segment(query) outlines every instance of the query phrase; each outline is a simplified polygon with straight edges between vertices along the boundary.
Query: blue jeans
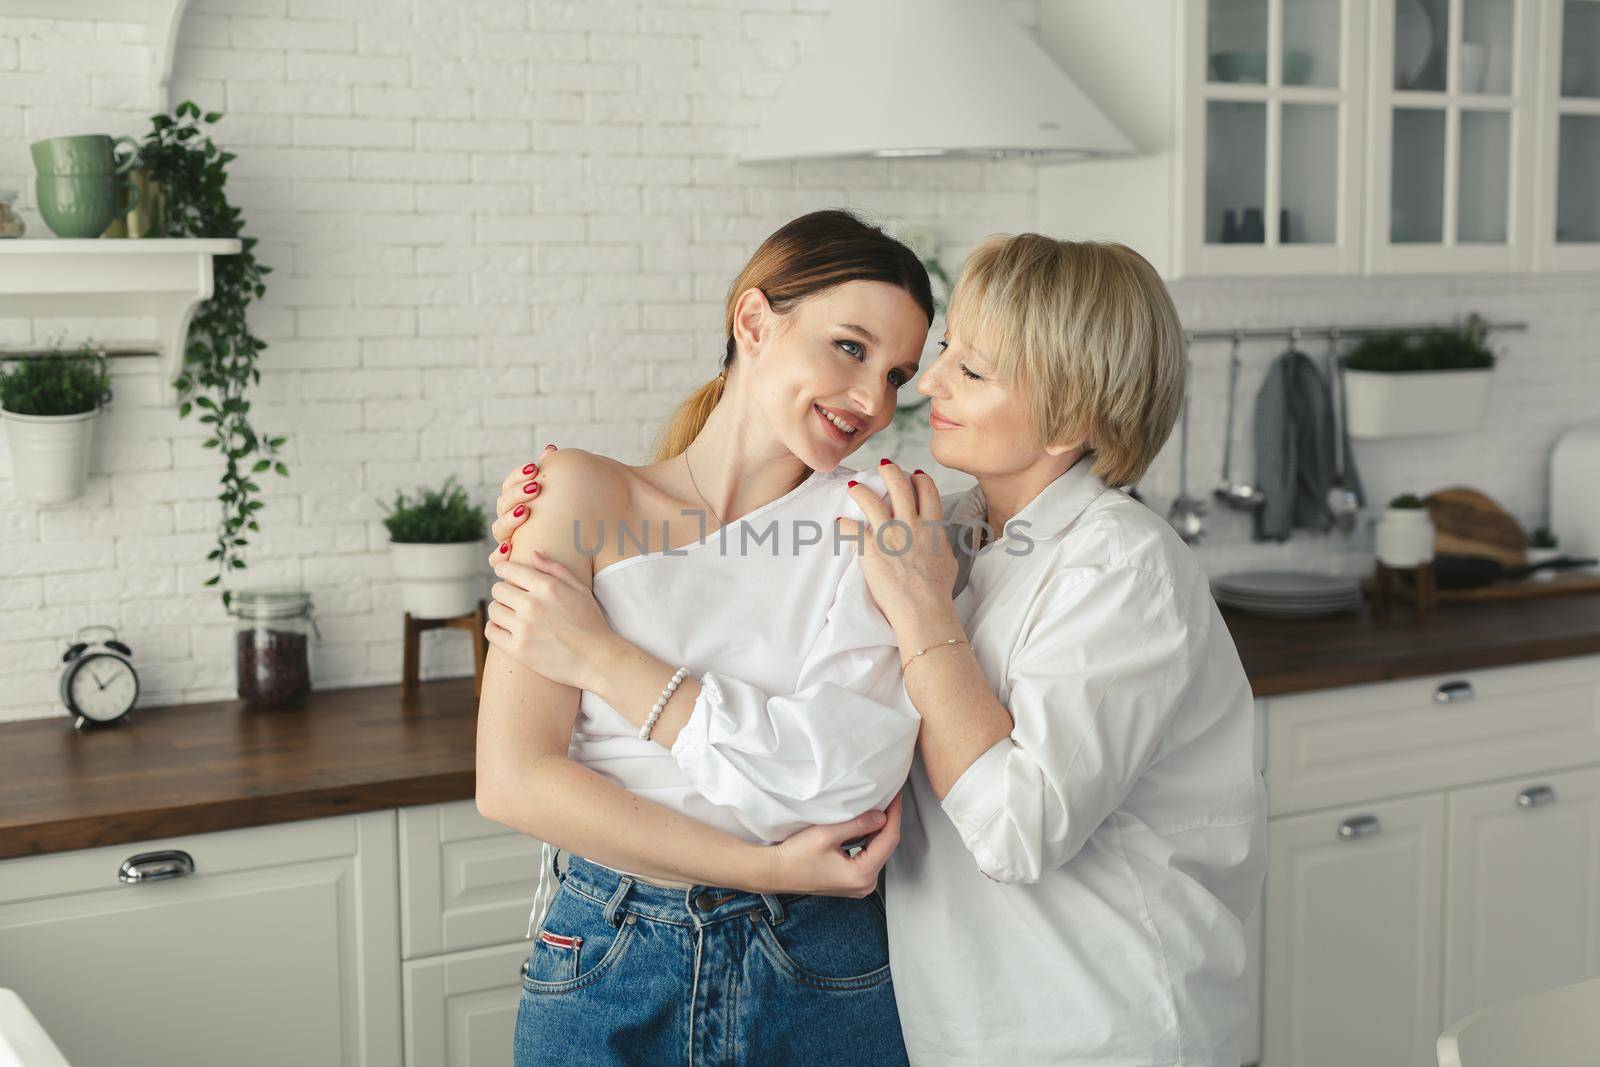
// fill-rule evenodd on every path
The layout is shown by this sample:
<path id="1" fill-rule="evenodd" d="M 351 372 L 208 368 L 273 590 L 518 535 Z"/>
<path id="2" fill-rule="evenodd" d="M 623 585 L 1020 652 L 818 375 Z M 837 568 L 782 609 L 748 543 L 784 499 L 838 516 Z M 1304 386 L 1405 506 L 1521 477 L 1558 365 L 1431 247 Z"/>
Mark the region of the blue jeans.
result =
<path id="1" fill-rule="evenodd" d="M 892 991 L 882 899 L 876 894 L 864 900 L 791 894 L 761 895 L 712 887 L 670 889 L 643 883 L 574 856 L 523 965 L 523 989 L 515 1029 L 515 1064 L 690 1064 L 694 1065 L 903 1064 L 907 1062 Z"/>

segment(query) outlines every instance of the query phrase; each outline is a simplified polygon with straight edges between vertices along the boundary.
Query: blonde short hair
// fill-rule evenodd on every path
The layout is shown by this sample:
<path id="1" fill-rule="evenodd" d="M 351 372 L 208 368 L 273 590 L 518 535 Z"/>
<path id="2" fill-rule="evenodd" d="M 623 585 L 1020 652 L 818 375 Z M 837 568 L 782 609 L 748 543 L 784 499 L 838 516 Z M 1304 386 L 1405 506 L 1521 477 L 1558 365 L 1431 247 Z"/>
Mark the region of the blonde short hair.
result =
<path id="1" fill-rule="evenodd" d="M 1133 249 L 1119 243 L 1065 241 L 1030 233 L 992 236 L 979 244 L 967 259 L 949 302 L 948 321 L 963 341 L 982 352 L 1002 381 L 1020 391 L 1032 427 L 1042 444 L 1086 439 L 1094 454 L 1094 470 L 1111 486 L 1129 485 L 1141 478 L 1169 436 L 1181 408 L 1187 365 L 1182 327 L 1171 297 L 1153 267 Z"/>

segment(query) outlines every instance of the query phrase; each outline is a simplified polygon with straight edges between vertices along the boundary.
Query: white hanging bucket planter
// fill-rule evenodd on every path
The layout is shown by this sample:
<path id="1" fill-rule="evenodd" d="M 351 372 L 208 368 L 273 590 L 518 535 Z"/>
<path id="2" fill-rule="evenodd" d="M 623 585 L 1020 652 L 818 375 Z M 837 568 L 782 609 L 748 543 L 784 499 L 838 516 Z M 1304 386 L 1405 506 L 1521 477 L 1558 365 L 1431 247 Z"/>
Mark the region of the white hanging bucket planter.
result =
<path id="1" fill-rule="evenodd" d="M 1382 372 L 1346 369 L 1342 370 L 1348 432 L 1351 437 L 1366 439 L 1466 432 L 1484 425 L 1492 367 L 1479 369 Z"/>
<path id="2" fill-rule="evenodd" d="M 452 543 L 428 543 L 390 542 L 396 575 L 400 579 L 403 609 L 417 619 L 454 618 L 474 612 L 484 594 L 483 582 L 487 569 L 487 548 L 484 540 Z"/>
<path id="3" fill-rule="evenodd" d="M 88 412 L 59 416 L 26 415 L 0 410 L 5 425 L 17 495 L 21 500 L 46 504 L 64 503 L 82 494 L 87 483 L 94 425 L 100 412 L 98 408 Z"/>

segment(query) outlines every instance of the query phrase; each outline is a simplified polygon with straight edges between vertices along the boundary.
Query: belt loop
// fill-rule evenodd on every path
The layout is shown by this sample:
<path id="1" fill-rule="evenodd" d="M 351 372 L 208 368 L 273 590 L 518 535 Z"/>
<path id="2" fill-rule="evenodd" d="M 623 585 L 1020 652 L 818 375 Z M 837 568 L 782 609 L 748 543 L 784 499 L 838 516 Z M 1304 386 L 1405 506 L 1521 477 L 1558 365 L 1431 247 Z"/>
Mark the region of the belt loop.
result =
<path id="1" fill-rule="evenodd" d="M 781 923 L 785 916 L 785 911 L 781 903 L 775 895 L 768 893 L 762 893 L 762 898 L 771 918 L 773 925 Z"/>
<path id="2" fill-rule="evenodd" d="M 620 881 L 617 888 L 606 905 L 604 912 L 604 918 L 612 927 L 620 926 L 618 912 L 628 893 L 634 884 L 634 879 L 624 876 Z"/>

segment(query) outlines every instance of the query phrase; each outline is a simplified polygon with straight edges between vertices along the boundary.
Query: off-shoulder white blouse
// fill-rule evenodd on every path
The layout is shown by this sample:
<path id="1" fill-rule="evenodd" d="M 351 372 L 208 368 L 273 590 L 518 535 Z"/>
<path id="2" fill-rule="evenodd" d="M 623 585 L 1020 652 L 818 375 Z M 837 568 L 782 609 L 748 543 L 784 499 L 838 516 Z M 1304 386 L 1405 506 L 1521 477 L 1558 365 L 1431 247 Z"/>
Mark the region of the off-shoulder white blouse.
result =
<path id="1" fill-rule="evenodd" d="M 683 547 L 648 551 L 606 566 L 593 576 L 593 593 L 613 631 L 666 663 L 687 666 L 703 687 L 671 750 L 637 737 L 638 726 L 591 692 L 582 692 L 569 750 L 570 758 L 649 799 L 754 843 L 774 843 L 809 825 L 841 822 L 888 803 L 906 780 L 921 719 L 904 695 L 896 637 L 869 594 L 854 539 L 838 535 L 835 516 L 864 517 L 846 490 L 852 478 L 884 494 L 881 475 L 840 467 L 811 475 L 796 489 Z M 529 937 L 546 902 L 536 898 Z M 681 520 L 699 529 L 698 515 Z"/>

